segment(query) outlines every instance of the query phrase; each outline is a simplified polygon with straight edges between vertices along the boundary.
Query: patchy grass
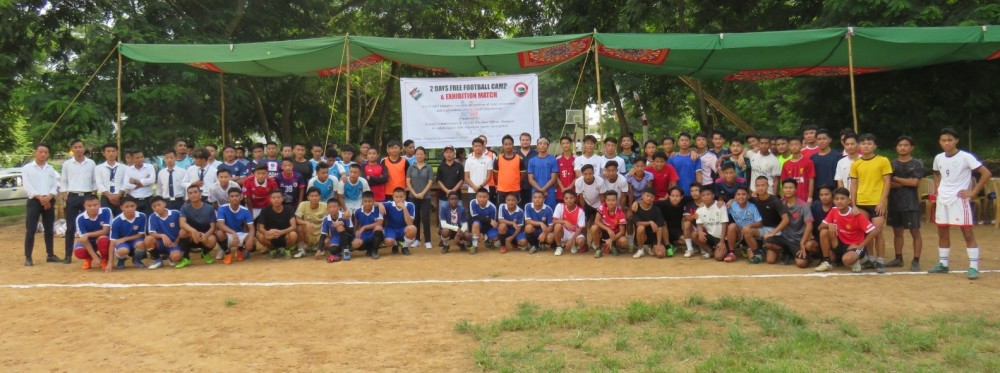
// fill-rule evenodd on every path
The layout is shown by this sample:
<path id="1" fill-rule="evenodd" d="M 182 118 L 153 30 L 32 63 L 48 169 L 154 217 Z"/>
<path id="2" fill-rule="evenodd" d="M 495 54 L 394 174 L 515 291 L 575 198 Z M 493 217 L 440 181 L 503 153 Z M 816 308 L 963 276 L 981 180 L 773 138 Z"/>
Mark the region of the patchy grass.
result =
<path id="1" fill-rule="evenodd" d="M 1000 371 L 1000 322 L 975 315 L 940 315 L 923 318 L 895 319 L 880 325 L 870 325 L 865 318 L 846 315 L 813 319 L 799 314 L 777 303 L 754 298 L 724 297 L 714 300 L 695 295 L 680 303 L 665 301 L 658 303 L 635 301 L 621 307 L 601 307 L 582 304 L 563 310 L 548 310 L 531 303 L 520 304 L 513 316 L 485 324 L 475 324 L 463 319 L 454 330 L 479 342 L 472 356 L 478 369 L 503 372 L 540 371 L 625 371 L 653 372 L 674 371 L 720 372 L 867 371 L 915 371 L 938 372 L 971 371 Z"/>
<path id="2" fill-rule="evenodd" d="M 226 299 L 224 303 L 226 307 L 233 307 L 237 305 L 239 303 L 234 299 Z"/>
<path id="3" fill-rule="evenodd" d="M 11 206 L 4 206 L 0 207 L 0 226 L 6 226 L 18 223 L 23 224 L 26 216 L 26 207 L 23 203 L 19 205 Z"/>

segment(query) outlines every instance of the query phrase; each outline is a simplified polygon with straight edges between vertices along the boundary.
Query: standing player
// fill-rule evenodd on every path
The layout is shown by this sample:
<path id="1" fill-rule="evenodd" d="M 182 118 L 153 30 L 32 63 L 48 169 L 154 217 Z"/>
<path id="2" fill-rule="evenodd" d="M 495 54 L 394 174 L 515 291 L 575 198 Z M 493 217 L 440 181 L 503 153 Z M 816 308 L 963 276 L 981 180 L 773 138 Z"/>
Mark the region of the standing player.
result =
<path id="1" fill-rule="evenodd" d="M 458 193 L 461 201 L 462 187 L 464 176 L 464 164 L 455 160 L 456 153 L 454 147 L 450 146 L 446 146 L 443 151 L 444 159 L 438 166 L 437 171 L 436 178 L 439 190 L 438 192 L 439 206 L 447 205 L 447 200 L 452 192 Z"/>
<path id="2" fill-rule="evenodd" d="M 245 207 L 240 204 L 242 197 L 240 189 L 235 187 L 228 190 L 228 203 L 218 207 L 217 214 L 216 238 L 218 242 L 224 243 L 223 248 L 223 264 L 232 264 L 233 258 L 232 250 L 236 251 L 236 261 L 241 262 L 250 255 L 250 250 L 255 247 L 255 234 L 252 213 Z"/>
<path id="3" fill-rule="evenodd" d="M 504 254 L 508 251 L 508 247 L 512 247 L 516 244 L 522 252 L 525 250 L 528 243 L 525 235 L 523 229 L 525 225 L 525 216 L 524 211 L 517 206 L 517 199 L 512 193 L 506 196 L 505 204 L 501 206 L 497 218 L 497 231 L 500 243 L 500 253 Z"/>
<path id="4" fill-rule="evenodd" d="M 618 141 L 613 137 L 606 137 L 604 140 L 604 153 L 599 158 L 599 162 L 602 169 L 608 162 L 614 162 L 617 166 L 617 170 L 621 170 L 624 174 L 626 168 L 624 160 L 617 155 Z"/>
<path id="5" fill-rule="evenodd" d="M 486 188 L 487 194 L 491 193 L 487 182 L 492 179 L 492 159 L 485 154 L 485 142 L 480 136 L 472 141 L 472 153 L 465 162 L 464 167 L 464 179 L 465 183 L 468 187 L 466 194 L 463 198 L 463 202 L 468 203 L 474 199 L 478 199 L 478 191 L 482 188 Z"/>
<path id="6" fill-rule="evenodd" d="M 145 255 L 145 247 L 144 240 L 147 228 L 147 218 L 145 214 L 136 211 L 137 206 L 132 197 L 126 196 L 121 201 L 122 213 L 113 220 L 110 227 L 110 240 L 109 245 L 114 248 L 114 255 L 117 261 L 114 269 L 124 269 L 126 257 L 131 256 L 133 265 L 138 268 L 146 268 L 142 260 Z M 112 266 L 108 265 L 105 269 L 107 273 L 111 271 Z"/>
<path id="7" fill-rule="evenodd" d="M 180 225 L 187 233 L 182 241 L 181 246 L 184 251 L 184 257 L 177 268 L 182 268 L 190 265 L 190 253 L 192 248 L 197 247 L 201 248 L 202 258 L 207 265 L 215 262 L 209 252 L 217 247 L 217 241 L 215 234 L 217 219 L 216 209 L 203 201 L 199 187 L 191 184 L 188 188 L 189 201 L 180 209 Z M 220 254 L 219 259 L 223 259 Z"/>
<path id="8" fill-rule="evenodd" d="M 781 177 L 782 180 L 791 178 L 796 180 L 799 189 L 798 189 L 796 197 L 805 201 L 808 203 L 812 203 L 815 184 L 816 171 L 813 162 L 804 156 L 801 151 L 802 145 L 802 138 L 794 137 L 788 141 L 788 147 L 792 157 L 783 163 Z"/>
<path id="9" fill-rule="evenodd" d="M 282 160 L 281 167 L 282 171 L 275 179 L 279 189 L 283 193 L 284 199 L 284 205 L 290 209 L 294 209 L 300 201 L 304 200 L 304 192 L 306 183 L 302 175 L 294 170 L 295 165 L 292 159 L 288 158 Z"/>
<path id="10" fill-rule="evenodd" d="M 636 229 L 636 236 L 641 247 L 632 257 L 638 259 L 645 255 L 652 247 L 663 244 L 664 241 L 663 232 L 666 228 L 666 224 L 660 210 L 654 205 L 655 191 L 650 188 L 644 190 L 641 199 L 631 205 L 631 210 L 634 217 Z M 666 254 L 669 258 L 673 256 L 673 246 L 670 246 Z"/>
<path id="11" fill-rule="evenodd" d="M 812 154 L 809 158 L 814 166 L 815 174 L 814 191 L 811 197 L 815 199 L 818 197 L 818 186 L 835 186 L 836 182 L 835 178 L 837 165 L 842 157 L 839 152 L 832 149 L 830 145 L 832 140 L 828 131 L 824 129 L 816 130 L 816 141 L 818 145 L 817 153 Z"/>
<path id="12" fill-rule="evenodd" d="M 239 189 L 241 185 L 233 181 L 229 169 L 219 169 L 216 173 L 217 182 L 208 187 L 206 193 L 208 196 L 208 202 L 217 208 L 217 207 L 225 205 L 228 203 L 228 191 L 233 188 Z"/>
<path id="13" fill-rule="evenodd" d="M 397 188 L 402 188 L 406 191 L 406 180 L 407 170 L 411 164 L 406 159 L 400 156 L 401 148 L 399 141 L 393 140 L 388 143 L 387 148 L 387 156 L 380 161 L 382 168 L 383 175 L 386 179 L 385 188 L 386 200 L 391 200 Z M 411 140 L 410 147 L 414 146 Z"/>
<path id="14" fill-rule="evenodd" d="M 326 201 L 335 197 L 340 201 L 342 206 L 344 205 L 343 200 L 343 195 L 337 192 L 342 181 L 329 175 L 330 166 L 325 163 L 326 162 L 316 163 L 314 177 L 307 182 L 306 189 L 315 188 L 320 192 L 320 201 Z"/>
<path id="15" fill-rule="evenodd" d="M 396 188 L 393 192 L 392 197 L 392 201 L 383 202 L 383 206 L 385 219 L 385 245 L 393 247 L 391 253 L 396 254 L 400 248 L 399 241 L 403 242 L 402 246 L 402 255 L 411 255 L 409 247 L 415 247 L 417 243 L 417 229 L 414 225 L 414 217 L 416 213 L 415 206 L 412 202 L 406 201 L 406 191 L 402 188 Z"/>
<path id="16" fill-rule="evenodd" d="M 595 219 L 594 223 L 591 227 L 591 246 L 595 251 L 594 258 L 599 258 L 604 254 L 608 254 L 619 255 L 619 249 L 625 249 L 629 246 L 626 237 L 624 237 L 625 231 L 624 227 L 627 223 L 623 209 L 619 206 L 618 196 L 614 191 L 609 191 L 602 195 L 604 201 L 598 209 L 598 215 Z"/>
<path id="17" fill-rule="evenodd" d="M 96 258 L 100 260 L 102 271 L 108 266 L 110 240 L 108 236 L 110 231 L 110 226 L 113 218 L 109 208 L 100 207 L 100 203 L 97 197 L 91 194 L 85 197 L 83 202 L 84 210 L 75 219 L 75 234 L 66 233 L 76 239 L 72 254 L 83 261 L 83 270 L 91 269 L 92 260 Z"/>
<path id="18" fill-rule="evenodd" d="M 360 165 L 356 164 L 352 164 L 349 168 L 349 177 L 342 183 L 338 183 L 337 195 L 344 200 L 344 206 L 350 211 L 356 210 L 362 206 L 364 192 L 372 192 L 375 199 L 382 195 L 371 190 L 368 181 L 360 176 L 362 171 Z"/>
<path id="19" fill-rule="evenodd" d="M 701 176 L 695 180 L 702 184 L 702 188 L 712 188 L 712 184 L 719 175 L 719 170 L 717 167 L 717 163 L 718 157 L 708 149 L 708 138 L 706 134 L 702 132 L 700 132 L 695 135 L 695 148 L 694 152 L 699 156 L 701 167 Z"/>
<path id="20" fill-rule="evenodd" d="M 768 189 L 770 194 L 779 195 L 778 190 L 780 186 L 779 180 L 781 172 L 781 167 L 780 163 L 775 155 L 771 153 L 770 148 L 771 138 L 767 136 L 760 136 L 757 145 L 757 149 L 749 154 L 752 161 L 751 174 L 751 180 L 756 180 L 762 176 L 766 177 L 768 182 Z"/>
<path id="21" fill-rule="evenodd" d="M 179 245 L 182 233 L 180 222 L 180 211 L 168 209 L 162 197 L 157 196 L 152 198 L 151 205 L 153 212 L 148 218 L 147 235 L 145 241 L 145 247 L 149 250 L 155 261 L 147 268 L 157 269 L 164 265 L 163 260 L 168 260 L 171 264 L 180 262 L 183 258 L 183 251 Z M 105 264 L 102 258 L 102 266 Z"/>
<path id="22" fill-rule="evenodd" d="M 789 138 L 783 135 L 775 136 L 773 144 L 775 149 L 774 152 L 779 161 L 780 167 L 783 167 L 784 163 L 789 160 L 792 156 L 791 152 L 789 149 Z"/>
<path id="23" fill-rule="evenodd" d="M 830 271 L 832 267 L 831 262 L 831 254 L 841 258 L 844 265 L 852 266 L 852 272 L 858 273 L 862 271 L 861 261 L 866 255 L 866 247 L 875 237 L 875 233 L 877 229 L 863 213 L 856 213 L 851 205 L 850 191 L 844 188 L 839 188 L 833 191 L 835 210 L 831 210 L 820 226 L 820 244 L 824 260 L 814 271 L 821 272 Z"/>
<path id="24" fill-rule="evenodd" d="M 525 169 L 529 161 L 538 155 L 537 151 L 531 147 L 531 142 L 532 138 L 530 133 L 525 132 L 520 134 L 519 139 L 519 145 L 517 154 L 521 156 L 525 163 Z M 525 173 L 521 178 L 520 193 L 520 200 L 522 204 L 526 204 L 531 199 L 531 186 Z M 557 199 L 561 198 L 561 191 L 557 189 L 556 197 Z"/>
<path id="25" fill-rule="evenodd" d="M 630 193 L 628 195 L 628 199 L 627 204 L 630 205 L 642 199 L 642 195 L 647 188 L 653 189 L 653 183 L 654 177 L 652 173 L 646 170 L 646 159 L 641 157 L 633 159 L 632 168 L 625 176 L 625 179 L 629 186 Z"/>
<path id="26" fill-rule="evenodd" d="M 690 149 L 691 138 L 689 134 L 683 132 L 678 136 L 679 152 L 669 157 L 668 162 L 676 172 L 678 176 L 677 183 L 684 191 L 686 195 L 690 196 L 690 185 L 694 182 L 701 182 L 702 167 L 699 155 Z"/>
<path id="27" fill-rule="evenodd" d="M 571 190 L 563 191 L 563 202 L 558 205 L 553 214 L 553 231 L 554 237 L 557 247 L 555 251 L 556 256 L 562 255 L 563 249 L 565 247 L 569 248 L 571 253 L 576 254 L 580 250 L 587 250 L 585 233 L 586 233 L 585 225 L 586 218 L 582 208 L 577 205 L 577 195 Z"/>
<path id="28" fill-rule="evenodd" d="M 153 194 L 153 185 L 156 181 L 156 174 L 154 166 L 144 162 L 144 153 L 140 150 L 130 150 L 126 153 L 130 155 L 130 164 L 125 169 L 125 181 L 122 189 L 136 201 L 137 205 L 137 210 L 147 215 L 150 213 L 149 199 Z"/>
<path id="29" fill-rule="evenodd" d="M 270 205 L 264 208 L 256 220 L 256 240 L 268 250 L 269 258 L 273 259 L 279 252 L 287 259 L 291 259 L 291 254 L 287 248 L 295 246 L 299 240 L 296 221 L 293 210 L 284 205 L 284 194 L 278 189 L 270 191 L 269 198 Z"/>
<path id="30" fill-rule="evenodd" d="M 562 152 L 556 159 L 558 169 L 557 190 L 556 197 L 559 202 L 564 202 L 563 198 L 565 191 L 574 191 L 574 182 L 576 178 L 576 173 L 574 168 L 575 158 L 573 150 L 573 142 L 571 138 L 567 136 L 563 136 L 560 140 L 560 145 Z"/>
<path id="31" fill-rule="evenodd" d="M 548 139 L 544 137 L 540 137 L 537 141 L 536 147 L 537 155 L 528 162 L 528 175 L 529 183 L 532 187 L 532 193 L 542 191 L 544 198 L 544 202 L 551 210 L 556 204 L 556 198 L 557 192 L 556 185 L 559 173 L 559 168 L 557 160 L 547 152 L 549 145 Z"/>
<path id="32" fill-rule="evenodd" d="M 371 191 L 372 191 L 375 196 L 375 202 L 382 202 L 386 200 L 386 184 L 388 180 L 385 167 L 378 161 L 379 154 L 377 148 L 370 148 L 368 152 L 367 159 L 368 160 L 364 167 L 363 173 Z"/>
<path id="33" fill-rule="evenodd" d="M 852 182 L 850 174 L 852 164 L 859 158 L 858 143 L 857 135 L 852 132 L 849 132 L 844 134 L 842 141 L 845 156 L 838 161 L 835 176 L 835 181 L 837 184 L 833 189 L 841 187 L 850 190 L 852 186 Z"/>
<path id="34" fill-rule="evenodd" d="M 578 194 L 580 202 L 584 209 L 585 215 L 588 222 L 592 222 L 597 213 L 602 203 L 602 192 L 605 188 L 603 179 L 595 176 L 595 169 L 592 165 L 588 164 L 583 166 L 582 170 L 582 174 L 575 182 L 574 188 Z"/>
<path id="35" fill-rule="evenodd" d="M 268 177 L 267 164 L 258 164 L 255 167 L 252 177 L 248 177 L 244 182 L 242 186 L 242 191 L 245 196 L 245 205 L 251 209 L 254 219 L 258 217 L 263 209 L 269 206 L 269 196 L 272 191 L 278 190 L 277 184 L 272 178 Z"/>
<path id="36" fill-rule="evenodd" d="M 469 250 L 471 254 L 476 254 L 480 248 L 480 240 L 481 236 L 485 236 L 483 242 L 489 241 L 494 243 L 498 238 L 498 224 L 495 219 L 498 215 L 498 209 L 489 200 L 489 192 L 485 187 L 481 187 L 476 193 L 474 201 L 470 202 L 469 215 L 470 228 L 472 237 L 472 243 Z"/>
<path id="37" fill-rule="evenodd" d="M 246 163 L 241 161 L 237 156 L 237 149 L 230 145 L 225 145 L 223 152 L 223 157 L 224 161 L 219 164 L 217 168 L 219 171 L 224 169 L 228 171 L 232 177 L 232 181 L 233 181 L 241 185 L 244 180 L 250 175 L 250 170 L 248 170 Z M 226 202 L 219 202 L 223 204 Z"/>
<path id="38" fill-rule="evenodd" d="M 452 240 L 454 239 L 462 250 L 466 249 L 469 228 L 466 219 L 466 214 L 465 209 L 461 204 L 460 192 L 453 191 L 448 194 L 447 202 L 441 205 L 439 212 L 439 225 L 441 228 L 439 232 L 441 250 L 442 254 L 448 253 Z"/>
<path id="39" fill-rule="evenodd" d="M 862 210 L 876 227 L 874 242 L 874 248 L 877 256 L 875 266 L 877 273 L 885 273 L 884 260 L 884 239 L 882 233 L 887 213 L 887 200 L 890 189 L 891 177 L 893 172 L 890 161 L 885 157 L 877 155 L 875 151 L 877 147 L 875 137 L 869 133 L 859 137 L 862 154 L 860 159 L 852 164 L 850 176 L 852 180 L 851 195 L 857 197 L 852 200 L 852 205 Z"/>
<path id="40" fill-rule="evenodd" d="M 803 127 L 802 141 L 803 141 L 801 152 L 804 158 L 811 159 L 811 155 L 817 154 L 820 150 L 821 146 L 818 141 L 819 131 L 815 125 L 807 125 Z"/>
<path id="41" fill-rule="evenodd" d="M 530 254 L 536 253 L 540 245 L 542 250 L 546 250 L 548 245 L 554 242 L 553 236 L 553 212 L 552 208 L 544 204 L 545 197 L 543 191 L 534 191 L 532 195 L 532 203 L 526 206 L 524 210 L 525 214 L 524 230 L 528 243 L 531 245 Z"/>
<path id="42" fill-rule="evenodd" d="M 505 203 L 507 194 L 517 194 L 519 203 L 521 202 L 521 181 L 522 177 L 527 178 L 525 174 L 527 172 L 526 161 L 519 155 L 514 152 L 513 138 L 509 135 L 505 135 L 502 140 L 502 149 L 503 153 L 494 160 L 493 170 L 497 178 L 497 189 L 498 203 Z"/>
<path id="43" fill-rule="evenodd" d="M 362 203 L 360 207 L 354 210 L 353 217 L 355 220 L 354 225 L 356 229 L 354 233 L 354 239 L 351 245 L 354 250 L 358 250 L 362 249 L 366 251 L 366 256 L 376 259 L 380 258 L 378 251 L 379 247 L 383 242 L 385 238 L 385 232 L 383 228 L 383 216 L 379 209 L 375 207 L 374 194 L 370 191 L 364 191 L 362 194 Z M 317 260 L 322 255 L 322 251 L 317 251 Z M 361 168 L 356 164 L 351 167 Z"/>
<path id="44" fill-rule="evenodd" d="M 714 184 L 706 185 L 702 185 L 701 190 L 714 189 L 716 197 L 719 200 L 727 203 L 735 197 L 738 189 L 747 187 L 747 181 L 736 176 L 735 165 L 733 162 L 725 162 L 722 166 L 721 172 L 722 176 L 716 180 Z"/>
<path id="45" fill-rule="evenodd" d="M 583 171 L 582 170 L 585 165 L 590 164 L 596 170 L 602 170 L 604 165 L 600 161 L 602 156 L 594 154 L 597 140 L 593 135 L 586 135 L 583 140 L 583 154 L 574 158 L 574 169 L 576 173 L 576 178 L 582 176 Z"/>
<path id="46" fill-rule="evenodd" d="M 620 143 L 620 147 L 621 151 L 618 156 L 623 159 L 625 163 L 621 169 L 622 174 L 626 174 L 630 172 L 633 166 L 635 159 L 640 158 L 633 148 L 635 142 L 632 136 L 628 134 L 621 136 Z"/>
<path id="47" fill-rule="evenodd" d="M 918 188 L 920 182 L 924 175 L 924 167 L 921 161 L 912 157 L 913 139 L 908 136 L 902 136 L 897 139 L 896 148 L 898 158 L 891 163 L 893 174 L 890 180 L 888 215 L 887 223 L 892 228 L 894 236 L 894 248 L 895 256 L 894 260 L 886 264 L 886 267 L 903 267 L 903 260 L 904 230 L 909 230 L 913 243 L 913 257 L 910 268 L 911 272 L 920 271 L 920 259 L 922 247 L 922 239 L 920 229 L 920 216 Z"/>
<path id="48" fill-rule="evenodd" d="M 971 154 L 957 148 L 959 140 L 957 132 L 949 127 L 941 130 L 939 137 L 939 143 L 943 151 L 935 157 L 933 165 L 937 202 L 935 214 L 935 222 L 938 226 L 939 246 L 939 262 L 930 269 L 929 273 L 949 273 L 950 237 L 949 227 L 959 226 L 966 243 L 970 264 L 967 274 L 969 280 L 979 279 L 979 264 L 980 252 L 973 230 L 974 221 L 969 203 L 982 189 L 992 176 L 991 172 Z M 979 174 L 979 180 L 975 181 L 972 175 L 973 171 Z"/>
<path id="49" fill-rule="evenodd" d="M 312 163 L 305 157 L 306 151 L 305 144 L 301 143 L 296 143 L 293 148 L 293 171 L 299 173 L 303 180 L 303 182 L 311 179 L 314 173 Z"/>
<path id="50" fill-rule="evenodd" d="M 59 182 L 59 176 L 54 169 L 48 162 L 50 149 L 48 145 L 40 143 L 35 145 L 34 154 L 34 161 L 22 166 L 22 175 L 24 191 L 28 199 L 26 209 L 26 227 L 24 243 L 25 266 L 33 266 L 32 255 L 35 237 L 38 229 L 39 218 L 41 218 L 45 245 L 47 256 L 46 262 L 51 263 L 64 261 L 54 255 L 54 232 L 53 228 L 55 213 L 55 199 L 58 194 Z M 68 259 L 65 263 L 69 263 Z"/>

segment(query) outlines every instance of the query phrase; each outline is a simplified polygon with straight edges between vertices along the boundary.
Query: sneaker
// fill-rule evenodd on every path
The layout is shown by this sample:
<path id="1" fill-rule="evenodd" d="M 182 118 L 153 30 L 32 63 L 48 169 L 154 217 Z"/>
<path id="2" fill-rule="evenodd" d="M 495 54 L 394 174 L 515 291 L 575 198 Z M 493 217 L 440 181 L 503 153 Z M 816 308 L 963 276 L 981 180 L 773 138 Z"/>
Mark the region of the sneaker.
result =
<path id="1" fill-rule="evenodd" d="M 220 249 L 217 253 L 214 259 L 216 260 L 220 260 L 224 259 L 225 252 L 224 251 Z"/>
<path id="2" fill-rule="evenodd" d="M 530 251 L 529 249 L 529 254 L 534 254 L 538 251 L 538 247 L 536 246 L 531 246 Z"/>
<path id="3" fill-rule="evenodd" d="M 282 249 L 281 251 L 286 260 L 288 260 L 292 258 L 292 256 L 291 252 L 287 249 Z"/>
<path id="4" fill-rule="evenodd" d="M 100 262 L 101 268 L 101 270 L 106 270 L 108 265 L 109 265 L 107 260 L 103 259 L 102 258 Z"/>
<path id="5" fill-rule="evenodd" d="M 173 267 L 176 269 L 180 269 L 188 266 L 191 264 L 189 259 L 185 258 L 183 258 Z"/>
<path id="6" fill-rule="evenodd" d="M 342 259 L 346 261 L 352 260 L 351 259 L 351 252 L 349 249 L 345 249 L 343 253 Z"/>
<path id="7" fill-rule="evenodd" d="M 327 261 L 328 263 L 332 263 L 339 262 L 341 259 L 341 257 L 337 255 L 330 255 L 329 257 L 328 255 Z"/>
<path id="8" fill-rule="evenodd" d="M 903 267 L 904 263 L 902 259 L 897 258 L 889 262 L 884 265 L 886 267 Z"/>
<path id="9" fill-rule="evenodd" d="M 919 261 L 911 261 L 910 270 L 912 272 L 919 272 L 920 270 L 920 265 Z"/>
<path id="10" fill-rule="evenodd" d="M 858 273 L 862 272 L 862 269 L 863 267 L 860 260 L 858 261 L 857 261 L 852 265 L 852 269 L 851 269 L 853 273 Z"/>
<path id="11" fill-rule="evenodd" d="M 297 259 L 300 258 L 301 258 L 306 254 L 306 250 L 302 248 L 301 248 L 292 256 Z"/>
<path id="12" fill-rule="evenodd" d="M 91 260 L 89 259 L 84 259 L 83 261 L 82 268 L 83 270 L 87 270 L 91 269 Z"/>
<path id="13" fill-rule="evenodd" d="M 441 254 L 445 254 L 449 252 L 449 247 L 447 246 L 442 246 L 441 249 Z"/>
<path id="14" fill-rule="evenodd" d="M 205 264 L 212 264 L 214 263 L 214 259 L 211 256 L 211 255 L 206 252 L 203 252 L 202 255 L 203 261 L 204 259 Z"/>
<path id="15" fill-rule="evenodd" d="M 861 265 L 863 269 L 874 269 L 875 267 L 875 262 L 867 258 L 865 259 L 863 259 L 863 263 Z"/>
<path id="16" fill-rule="evenodd" d="M 398 243 L 392 246 L 391 253 L 394 254 L 398 254 L 399 252 L 399 247 Z"/>
<path id="17" fill-rule="evenodd" d="M 752 264 L 759 264 L 763 262 L 764 262 L 764 260 L 762 256 L 758 254 L 756 254 L 749 258 L 749 263 Z"/>
<path id="18" fill-rule="evenodd" d="M 227 265 L 228 265 L 232 264 L 233 260 L 233 256 L 232 252 L 228 253 L 224 253 L 223 259 L 223 263 Z"/>
<path id="19" fill-rule="evenodd" d="M 579 252 L 579 248 L 578 248 L 575 246 L 571 248 L 571 254 L 577 254 Z"/>
<path id="20" fill-rule="evenodd" d="M 816 272 L 827 272 L 832 270 L 833 266 L 827 261 L 823 261 L 823 262 L 813 270 Z"/>
<path id="21" fill-rule="evenodd" d="M 268 251 L 268 258 L 270 259 L 274 259 L 277 253 L 277 249 L 273 249 Z"/>
<path id="22" fill-rule="evenodd" d="M 370 256 L 372 259 L 376 260 L 380 258 L 380 256 L 377 250 L 373 250 Z"/>
<path id="23" fill-rule="evenodd" d="M 712 256 L 709 252 L 705 251 L 706 252 L 702 252 L 702 258 L 705 259 L 711 259 L 712 257 Z"/>
<path id="24" fill-rule="evenodd" d="M 245 255 L 243 250 L 237 250 L 236 253 L 236 261 L 238 262 L 240 262 L 244 261 L 248 256 L 249 258 L 249 253 L 248 251 Z"/>
<path id="25" fill-rule="evenodd" d="M 554 255 L 557 256 L 561 256 L 563 251 L 563 248 L 561 247 L 556 247 Z"/>
<path id="26" fill-rule="evenodd" d="M 596 249 L 595 248 L 593 257 L 596 258 L 601 258 L 603 255 L 603 250 L 601 249 Z"/>
<path id="27" fill-rule="evenodd" d="M 151 270 L 160 268 L 163 264 L 162 260 L 156 260 L 147 268 Z"/>
<path id="28" fill-rule="evenodd" d="M 671 245 L 669 246 L 668 247 L 666 253 L 667 257 L 673 257 L 675 254 L 675 248 Z"/>
<path id="29" fill-rule="evenodd" d="M 979 272 L 978 270 L 973 268 L 969 268 L 967 272 L 967 278 L 970 280 L 975 280 L 979 278 Z"/>
<path id="30" fill-rule="evenodd" d="M 694 256 L 695 252 L 695 250 L 693 249 L 686 249 L 684 254 L 683 257 L 688 258 L 690 258 Z"/>
<path id="31" fill-rule="evenodd" d="M 645 250 L 641 250 L 636 250 L 635 254 L 632 256 L 635 260 L 636 259 L 643 257 L 645 253 Z"/>
<path id="32" fill-rule="evenodd" d="M 928 270 L 928 273 L 948 273 L 949 271 L 949 267 L 943 265 L 939 262 L 932 267 L 932 268 Z"/>
<path id="33" fill-rule="evenodd" d="M 478 246 L 476 245 L 471 245 L 473 246 L 468 247 L 468 252 L 469 250 L 470 255 L 475 255 L 478 251 Z"/>
<path id="34" fill-rule="evenodd" d="M 884 263 L 876 262 L 875 265 L 876 272 L 880 274 L 884 274 L 886 271 Z"/>
<path id="35" fill-rule="evenodd" d="M 429 249 L 428 250 L 432 249 L 433 245 L 429 241 L 425 243 L 425 249 Z"/>
<path id="36" fill-rule="evenodd" d="M 736 257 L 734 253 L 733 252 L 729 252 L 725 257 L 724 260 L 726 263 L 730 263 L 736 260 Z"/>
<path id="37" fill-rule="evenodd" d="M 413 241 L 412 241 L 409 247 L 412 248 L 416 248 L 420 246 L 421 245 L 421 241 L 417 240 Z"/>
<path id="38" fill-rule="evenodd" d="M 115 269 L 122 270 L 125 268 L 125 259 L 118 259 Z"/>
<path id="39" fill-rule="evenodd" d="M 478 238 L 474 237 L 472 240 L 471 246 L 475 247 L 479 247 L 478 246 L 479 241 Z"/>
<path id="40" fill-rule="evenodd" d="M 411 253 L 408 247 L 403 247 L 402 250 L 401 249 L 403 255 L 411 255 Z"/>

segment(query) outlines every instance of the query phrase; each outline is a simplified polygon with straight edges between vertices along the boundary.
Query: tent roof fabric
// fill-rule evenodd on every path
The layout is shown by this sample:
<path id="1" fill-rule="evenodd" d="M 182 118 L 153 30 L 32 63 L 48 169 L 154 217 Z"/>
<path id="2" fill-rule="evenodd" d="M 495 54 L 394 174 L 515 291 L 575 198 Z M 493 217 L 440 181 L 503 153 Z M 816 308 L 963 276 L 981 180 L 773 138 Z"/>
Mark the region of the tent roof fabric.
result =
<path id="1" fill-rule="evenodd" d="M 755 80 L 802 76 L 839 76 L 848 74 L 848 34 L 853 48 L 855 73 L 860 74 L 961 61 L 1000 59 L 1000 26 L 970 26 L 966 27 L 905 28 L 847 28 L 720 34 L 627 34 L 601 33 L 484 40 L 453 40 L 344 36 L 273 42 L 230 44 L 120 44 L 121 53 L 132 60 L 151 63 L 182 64 L 214 72 L 268 77 L 289 76 L 327 76 L 342 73 L 349 63 L 344 53 L 349 49 L 351 69 L 358 69 L 385 61 L 390 61 L 435 71 L 464 75 L 482 72 L 513 73 L 537 72 L 578 61 L 593 49 L 599 56 L 601 65 L 615 70 L 655 75 L 689 76 L 708 79 Z"/>

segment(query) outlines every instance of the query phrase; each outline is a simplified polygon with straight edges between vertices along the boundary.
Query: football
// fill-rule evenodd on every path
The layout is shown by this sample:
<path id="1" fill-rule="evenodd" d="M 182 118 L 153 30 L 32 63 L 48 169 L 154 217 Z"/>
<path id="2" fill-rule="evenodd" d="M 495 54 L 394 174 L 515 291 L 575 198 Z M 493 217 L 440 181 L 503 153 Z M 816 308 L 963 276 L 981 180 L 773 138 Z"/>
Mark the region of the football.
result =
<path id="1" fill-rule="evenodd" d="M 653 253 L 656 258 L 662 259 L 666 257 L 666 248 L 662 245 L 655 245 L 653 248 Z"/>

